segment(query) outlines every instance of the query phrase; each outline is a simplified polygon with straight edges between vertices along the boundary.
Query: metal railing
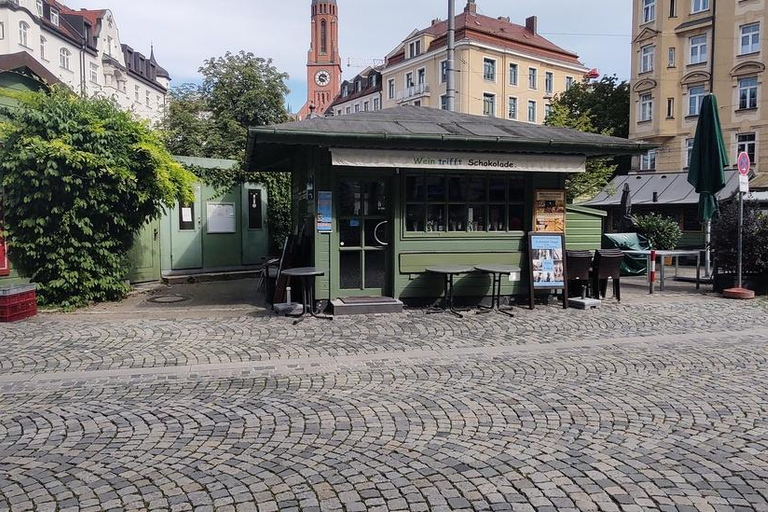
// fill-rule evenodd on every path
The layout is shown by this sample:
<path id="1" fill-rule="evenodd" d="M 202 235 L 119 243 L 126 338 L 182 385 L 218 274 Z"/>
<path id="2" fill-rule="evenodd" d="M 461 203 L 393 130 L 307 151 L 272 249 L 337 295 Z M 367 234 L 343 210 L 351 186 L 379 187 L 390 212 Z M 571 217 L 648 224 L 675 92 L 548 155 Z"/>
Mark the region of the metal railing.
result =
<path id="1" fill-rule="evenodd" d="M 426 96 L 430 94 L 430 88 L 428 84 L 424 83 L 411 86 L 400 92 L 397 97 L 397 101 L 400 102 L 412 99 L 417 97 Z"/>

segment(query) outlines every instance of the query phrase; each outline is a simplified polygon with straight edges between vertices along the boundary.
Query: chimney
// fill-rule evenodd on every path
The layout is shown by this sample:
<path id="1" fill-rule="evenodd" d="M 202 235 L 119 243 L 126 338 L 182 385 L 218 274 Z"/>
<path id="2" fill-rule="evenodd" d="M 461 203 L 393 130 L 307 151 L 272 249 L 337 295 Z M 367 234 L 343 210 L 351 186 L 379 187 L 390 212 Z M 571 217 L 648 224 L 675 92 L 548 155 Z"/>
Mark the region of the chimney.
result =
<path id="1" fill-rule="evenodd" d="M 441 21 L 440 18 L 434 18 L 431 22 L 431 26 L 435 26 L 437 24 Z"/>
<path id="2" fill-rule="evenodd" d="M 469 14 L 476 15 L 477 11 L 477 6 L 475 2 L 475 0 L 468 0 L 467 4 L 465 8 L 464 12 Z"/>
<path id="3" fill-rule="evenodd" d="M 499 21 L 503 21 L 509 23 L 510 21 L 510 17 L 500 16 L 497 18 Z"/>
<path id="4" fill-rule="evenodd" d="M 526 29 L 534 35 L 538 35 L 537 27 L 538 29 L 538 23 L 537 16 L 532 16 L 526 19 Z"/>

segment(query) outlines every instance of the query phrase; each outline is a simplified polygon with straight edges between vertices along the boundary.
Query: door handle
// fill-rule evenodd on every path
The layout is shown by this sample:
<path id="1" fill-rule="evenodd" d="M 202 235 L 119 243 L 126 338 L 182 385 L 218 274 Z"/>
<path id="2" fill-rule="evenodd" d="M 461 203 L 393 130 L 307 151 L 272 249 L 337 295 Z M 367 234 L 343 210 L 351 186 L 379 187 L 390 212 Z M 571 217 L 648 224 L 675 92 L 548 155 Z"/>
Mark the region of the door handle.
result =
<path id="1" fill-rule="evenodd" d="M 378 231 L 380 227 L 385 225 L 389 222 L 387 221 L 382 221 L 375 226 L 373 233 L 374 238 L 376 242 L 383 246 L 388 246 L 389 244 L 390 243 L 386 243 L 379 239 L 378 235 Z"/>
<path id="2" fill-rule="evenodd" d="M 159 232 L 157 228 L 155 228 L 153 232 L 153 240 L 155 241 L 159 240 L 158 239 Z"/>

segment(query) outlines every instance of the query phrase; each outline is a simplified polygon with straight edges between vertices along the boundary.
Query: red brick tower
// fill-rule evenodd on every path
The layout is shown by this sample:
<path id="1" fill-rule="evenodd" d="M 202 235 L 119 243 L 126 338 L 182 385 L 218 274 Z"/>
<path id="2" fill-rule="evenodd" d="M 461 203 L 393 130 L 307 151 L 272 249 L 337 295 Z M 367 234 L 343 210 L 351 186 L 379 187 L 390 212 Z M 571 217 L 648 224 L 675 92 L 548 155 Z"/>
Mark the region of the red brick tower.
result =
<path id="1" fill-rule="evenodd" d="M 307 66 L 307 103 L 299 113 L 300 119 L 305 119 L 310 113 L 310 107 L 314 105 L 314 113 L 322 116 L 340 91 L 342 72 L 341 61 L 338 48 L 338 11 L 336 0 L 312 0 L 311 9 L 311 40 Z"/>

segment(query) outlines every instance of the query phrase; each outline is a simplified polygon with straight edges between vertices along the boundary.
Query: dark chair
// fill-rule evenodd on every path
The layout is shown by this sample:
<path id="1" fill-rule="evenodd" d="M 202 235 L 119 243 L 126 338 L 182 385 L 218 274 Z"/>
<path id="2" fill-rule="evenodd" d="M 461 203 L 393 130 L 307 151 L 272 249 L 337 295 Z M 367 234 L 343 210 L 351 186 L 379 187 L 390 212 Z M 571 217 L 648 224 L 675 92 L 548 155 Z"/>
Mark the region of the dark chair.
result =
<path id="1" fill-rule="evenodd" d="M 599 299 L 606 296 L 607 288 L 607 280 L 612 278 L 614 296 L 620 303 L 621 299 L 620 284 L 621 268 L 621 264 L 624 259 L 624 255 L 622 251 L 618 249 L 603 249 L 596 251 L 593 262 L 592 271 L 592 292 L 595 299 Z"/>
<path id="2" fill-rule="evenodd" d="M 593 257 L 591 252 L 587 250 L 568 250 L 566 253 L 566 260 L 569 285 L 569 291 L 573 291 L 572 295 L 576 296 L 579 292 L 583 300 L 589 292 L 590 282 L 590 273 Z"/>

